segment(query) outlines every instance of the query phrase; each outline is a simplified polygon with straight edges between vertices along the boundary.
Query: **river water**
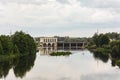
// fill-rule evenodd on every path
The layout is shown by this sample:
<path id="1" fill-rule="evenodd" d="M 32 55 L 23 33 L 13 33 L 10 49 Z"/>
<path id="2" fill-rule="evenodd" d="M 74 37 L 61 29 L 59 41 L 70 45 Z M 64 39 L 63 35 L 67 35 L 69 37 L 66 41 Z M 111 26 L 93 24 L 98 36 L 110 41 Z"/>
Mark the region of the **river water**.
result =
<path id="1" fill-rule="evenodd" d="M 114 66 L 114 68 L 111 63 L 112 63 L 110 59 L 106 59 L 97 57 L 94 56 L 93 53 L 87 50 L 76 50 L 72 51 L 71 49 L 72 55 L 66 56 L 55 56 L 43 55 L 43 53 L 38 51 L 35 58 L 30 58 L 26 60 L 26 58 L 24 59 L 20 59 L 22 60 L 19 66 L 16 69 L 14 66 L 10 67 L 6 76 L 1 76 L 0 80 L 120 80 L 120 70 L 118 66 Z"/>

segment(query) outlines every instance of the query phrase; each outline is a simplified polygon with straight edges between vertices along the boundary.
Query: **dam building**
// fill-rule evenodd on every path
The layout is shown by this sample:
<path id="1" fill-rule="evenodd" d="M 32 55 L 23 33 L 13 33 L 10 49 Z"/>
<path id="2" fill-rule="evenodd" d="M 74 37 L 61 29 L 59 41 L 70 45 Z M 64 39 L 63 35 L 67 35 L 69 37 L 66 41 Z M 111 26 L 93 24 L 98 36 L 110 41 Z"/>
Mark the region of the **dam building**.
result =
<path id="1" fill-rule="evenodd" d="M 39 47 L 42 48 L 47 48 L 60 49 L 83 49 L 87 43 L 85 42 L 70 42 L 58 41 L 58 38 L 52 37 L 40 37 Z"/>

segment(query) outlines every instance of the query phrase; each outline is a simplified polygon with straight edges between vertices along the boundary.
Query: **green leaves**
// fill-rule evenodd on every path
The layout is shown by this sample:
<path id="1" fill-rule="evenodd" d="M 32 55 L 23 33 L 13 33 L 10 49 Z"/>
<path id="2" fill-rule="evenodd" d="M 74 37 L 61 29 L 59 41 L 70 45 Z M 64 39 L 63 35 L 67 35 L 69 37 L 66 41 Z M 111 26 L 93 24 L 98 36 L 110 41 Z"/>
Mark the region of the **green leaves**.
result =
<path id="1" fill-rule="evenodd" d="M 3 48 L 0 40 L 0 54 L 1 54 L 5 53 L 3 52 Z"/>
<path id="2" fill-rule="evenodd" d="M 28 34 L 23 33 L 25 32 L 19 31 L 21 32 L 17 32 L 13 35 L 12 36 L 12 40 L 14 45 L 16 45 L 21 54 L 32 54 L 36 53 L 36 45 L 33 38 Z"/>
<path id="3" fill-rule="evenodd" d="M 0 38 L 0 54 L 5 55 L 12 55 L 10 54 L 17 55 L 32 54 L 34 54 L 36 53 L 36 45 L 33 38 L 28 34 L 23 33 L 25 32 L 19 31 L 21 32 L 16 32 L 16 33 L 9 37 L 10 36 L 1 35 Z"/>
<path id="4" fill-rule="evenodd" d="M 111 55 L 116 58 L 120 57 L 120 40 L 116 41 L 113 41 L 110 43 L 111 49 L 112 50 Z"/>
<path id="5" fill-rule="evenodd" d="M 1 45 L 3 50 L 3 54 L 6 55 L 6 54 L 10 54 L 12 51 L 13 44 L 12 41 L 11 41 L 9 36 L 1 35 L 3 36 L 0 36 Z"/>
<path id="6" fill-rule="evenodd" d="M 99 35 L 95 34 L 93 37 L 93 40 L 96 46 L 98 47 L 102 47 L 104 45 L 108 45 L 110 41 L 108 36 L 104 35 L 105 34 L 101 34 Z"/>

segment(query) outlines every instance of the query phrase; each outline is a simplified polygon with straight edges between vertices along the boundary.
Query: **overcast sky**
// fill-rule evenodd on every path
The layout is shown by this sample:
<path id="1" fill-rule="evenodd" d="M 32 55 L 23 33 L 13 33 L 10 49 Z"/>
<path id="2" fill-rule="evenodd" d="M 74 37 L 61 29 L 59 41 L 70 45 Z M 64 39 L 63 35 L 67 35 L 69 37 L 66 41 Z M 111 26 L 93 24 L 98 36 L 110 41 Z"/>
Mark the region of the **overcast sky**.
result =
<path id="1" fill-rule="evenodd" d="M 97 30 L 98 29 L 100 33 L 103 32 L 103 33 L 110 32 L 120 32 L 120 0 L 0 0 L 0 34 L 9 34 L 11 30 L 12 34 L 13 33 L 18 30 L 18 31 L 22 30 L 25 32 L 29 33 L 33 36 L 55 36 L 53 35 L 62 36 L 66 36 L 79 37 L 77 36 L 84 37 L 82 36 L 88 37 L 93 35 Z"/>

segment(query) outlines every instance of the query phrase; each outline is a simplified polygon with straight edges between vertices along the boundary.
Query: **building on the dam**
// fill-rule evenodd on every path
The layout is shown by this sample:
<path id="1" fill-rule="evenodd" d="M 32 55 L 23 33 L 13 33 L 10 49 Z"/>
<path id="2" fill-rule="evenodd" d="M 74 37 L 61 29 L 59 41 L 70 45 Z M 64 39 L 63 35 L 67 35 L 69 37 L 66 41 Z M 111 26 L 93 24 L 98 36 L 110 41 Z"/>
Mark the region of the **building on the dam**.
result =
<path id="1" fill-rule="evenodd" d="M 48 47 L 49 49 L 50 47 L 55 48 L 57 47 L 57 42 L 58 42 L 57 38 L 51 37 L 40 37 L 40 41 L 39 44 L 40 42 L 40 47 L 44 48 Z"/>
<path id="2" fill-rule="evenodd" d="M 36 41 L 38 44 L 40 49 L 41 48 L 47 48 L 60 49 L 82 49 L 86 46 L 84 45 L 87 45 L 87 42 L 82 41 L 70 40 L 70 38 L 67 37 L 67 39 L 65 38 L 63 41 L 57 37 L 40 37 L 39 39 L 37 38 L 38 41 Z M 68 38 L 69 40 L 67 40 Z M 62 38 L 63 40 L 63 37 Z M 75 39 L 76 39 L 76 38 L 75 37 Z"/>

